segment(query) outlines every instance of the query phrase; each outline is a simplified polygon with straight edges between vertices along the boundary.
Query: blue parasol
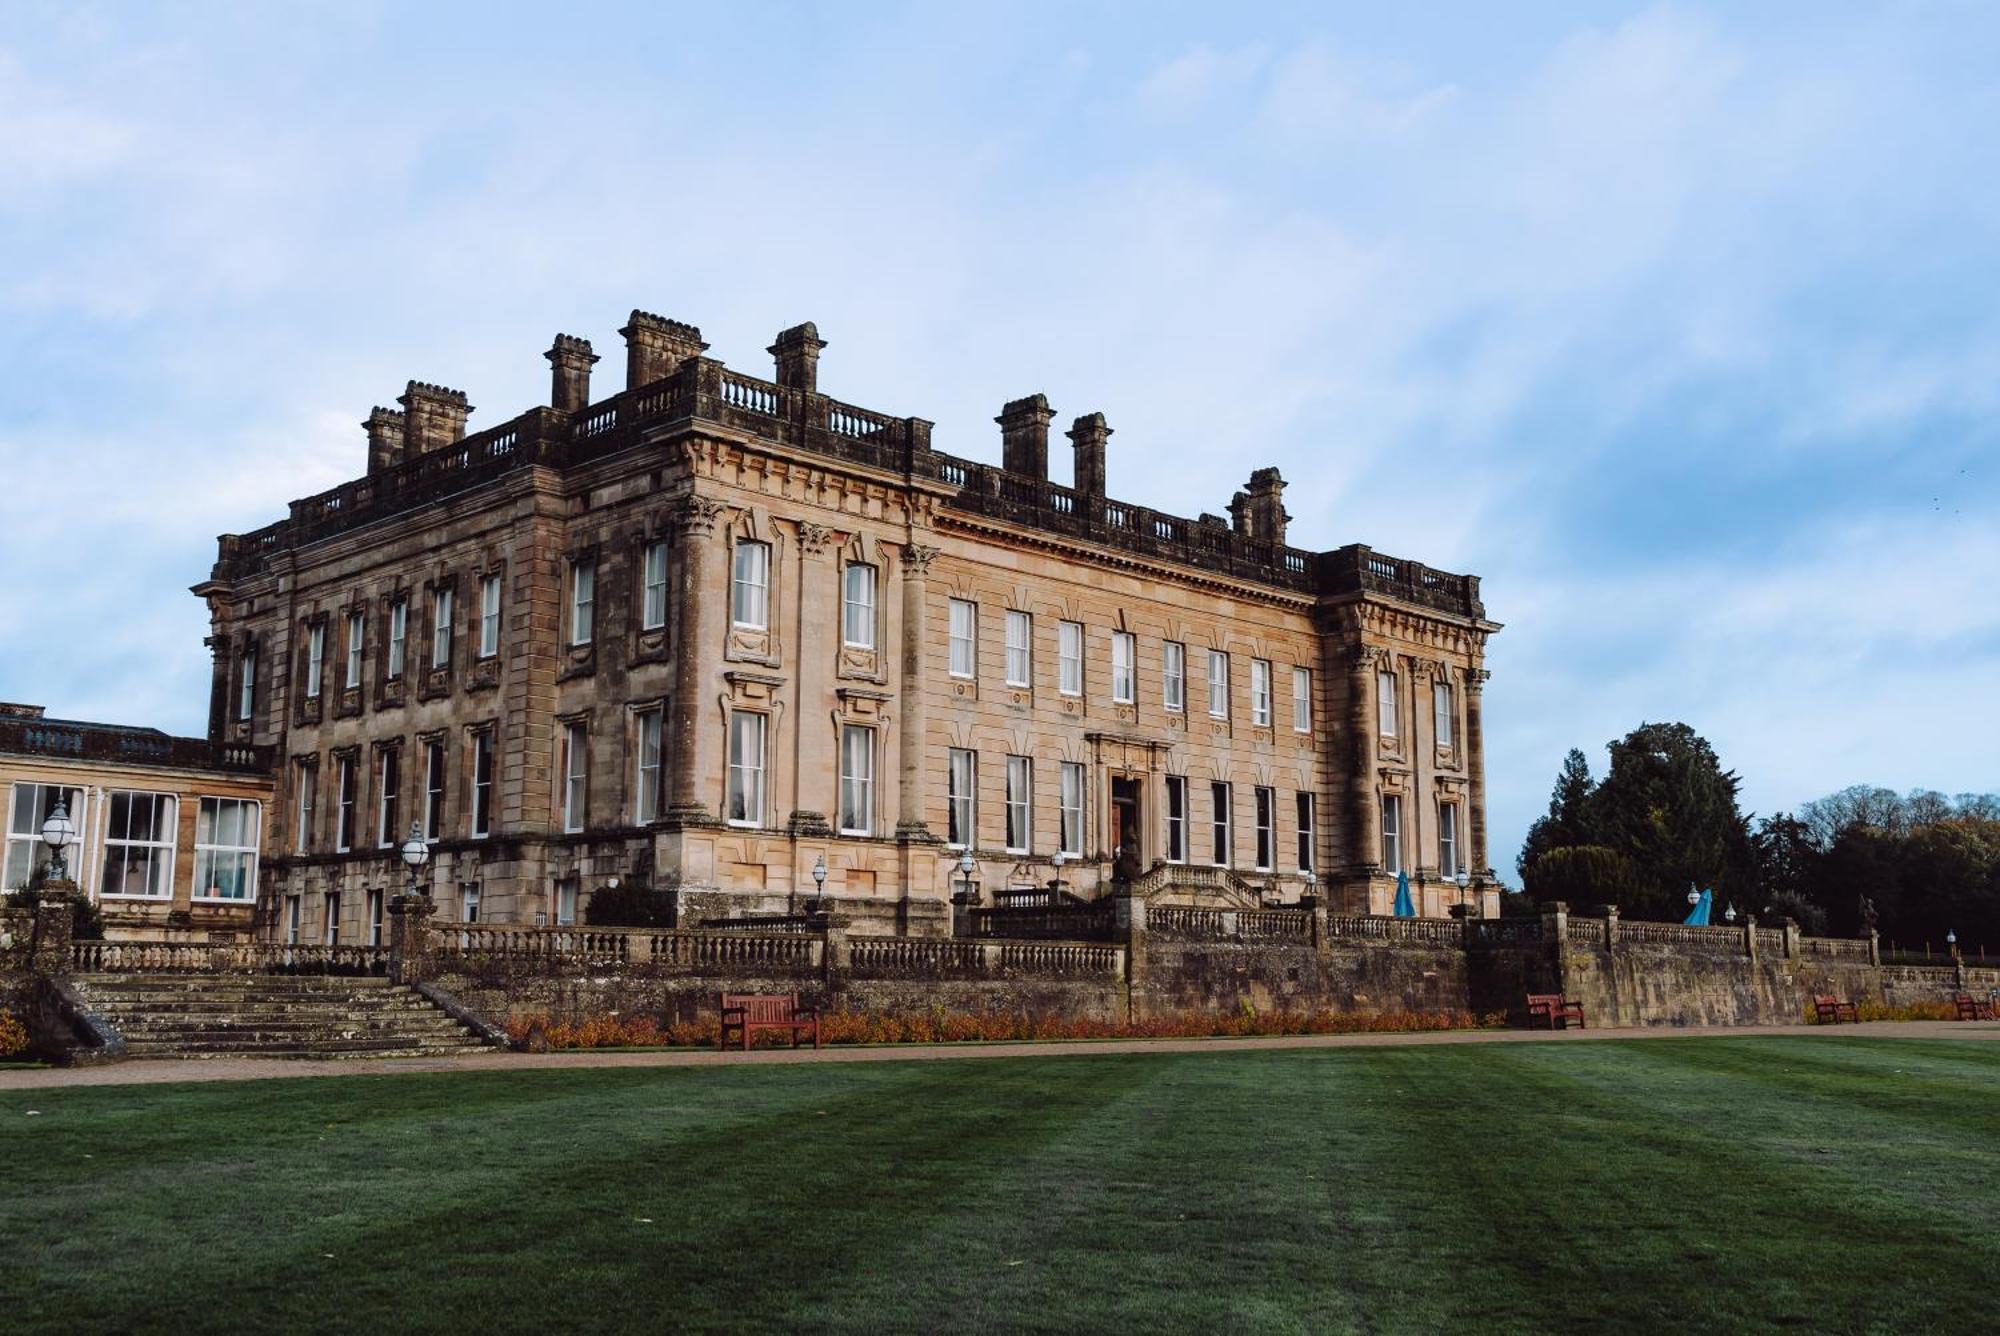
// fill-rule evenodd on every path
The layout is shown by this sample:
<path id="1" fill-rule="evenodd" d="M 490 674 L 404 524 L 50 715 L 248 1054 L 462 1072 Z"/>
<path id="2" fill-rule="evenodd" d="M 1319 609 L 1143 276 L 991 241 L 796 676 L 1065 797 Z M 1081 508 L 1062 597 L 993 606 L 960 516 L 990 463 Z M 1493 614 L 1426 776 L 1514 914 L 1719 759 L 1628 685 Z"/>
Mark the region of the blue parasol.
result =
<path id="1" fill-rule="evenodd" d="M 1393 912 L 1395 917 L 1404 918 L 1413 918 L 1417 917 L 1411 896 L 1407 871 L 1400 871 L 1397 880 L 1397 889 Z"/>
<path id="2" fill-rule="evenodd" d="M 1710 916 L 1712 908 L 1713 896 L 1712 890 L 1705 889 L 1700 892 L 1698 901 L 1684 921 L 1685 925 L 1700 926 L 1710 926 Z"/>

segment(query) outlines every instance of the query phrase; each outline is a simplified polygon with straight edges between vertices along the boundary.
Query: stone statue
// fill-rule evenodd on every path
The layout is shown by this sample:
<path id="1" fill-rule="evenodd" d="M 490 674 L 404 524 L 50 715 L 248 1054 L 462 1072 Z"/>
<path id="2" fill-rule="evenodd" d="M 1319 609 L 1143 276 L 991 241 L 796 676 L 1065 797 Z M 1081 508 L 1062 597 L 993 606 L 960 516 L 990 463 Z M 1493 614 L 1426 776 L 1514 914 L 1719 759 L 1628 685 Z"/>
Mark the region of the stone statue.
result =
<path id="1" fill-rule="evenodd" d="M 1864 894 L 1859 897 L 1859 917 L 1864 931 L 1871 934 L 1877 932 L 1879 917 L 1876 908 L 1871 898 Z"/>

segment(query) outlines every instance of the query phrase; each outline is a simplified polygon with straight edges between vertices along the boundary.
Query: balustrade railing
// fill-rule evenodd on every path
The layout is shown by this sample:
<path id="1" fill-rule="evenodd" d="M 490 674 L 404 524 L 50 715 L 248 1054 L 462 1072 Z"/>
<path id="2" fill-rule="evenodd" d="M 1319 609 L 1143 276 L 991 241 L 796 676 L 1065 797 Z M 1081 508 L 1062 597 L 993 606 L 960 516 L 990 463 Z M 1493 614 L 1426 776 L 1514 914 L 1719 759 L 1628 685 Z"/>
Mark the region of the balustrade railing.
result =
<path id="1" fill-rule="evenodd" d="M 1416 942 L 1443 945 L 1458 945 L 1464 941 L 1465 931 L 1461 920 L 1405 918 L 1374 915 L 1329 915 L 1328 932 L 1331 939 L 1367 939 Z"/>
<path id="2" fill-rule="evenodd" d="M 95 940 L 72 942 L 72 966 L 80 972 L 129 973 L 286 973 L 365 976 L 387 974 L 388 956 L 383 948 L 359 945 L 123 941 Z"/>
<path id="3" fill-rule="evenodd" d="M 1542 922 L 1538 917 L 1466 920 L 1464 926 L 1467 945 L 1495 947 L 1513 947 L 1537 944 L 1543 940 Z"/>
<path id="4" fill-rule="evenodd" d="M 1865 963 L 1871 961 L 1868 943 L 1864 940 L 1800 936 L 1799 941 L 1800 956 Z"/>
<path id="5" fill-rule="evenodd" d="M 975 973 L 983 971 L 988 950 L 981 943 L 958 939 L 868 937 L 852 939 L 849 946 L 851 968 L 858 973 Z"/>
<path id="6" fill-rule="evenodd" d="M 1743 930 L 1735 927 L 1721 927 L 1629 921 L 1620 921 L 1617 934 L 1619 943 L 1662 945 L 1692 948 L 1707 952 L 1736 952 L 1745 950 Z"/>
<path id="7" fill-rule="evenodd" d="M 1122 972 L 1123 950 L 1115 946 L 1073 943 L 1039 942 L 1008 942 L 1000 945 L 1000 968 L 1007 973 L 1053 975 L 1116 975 Z"/>

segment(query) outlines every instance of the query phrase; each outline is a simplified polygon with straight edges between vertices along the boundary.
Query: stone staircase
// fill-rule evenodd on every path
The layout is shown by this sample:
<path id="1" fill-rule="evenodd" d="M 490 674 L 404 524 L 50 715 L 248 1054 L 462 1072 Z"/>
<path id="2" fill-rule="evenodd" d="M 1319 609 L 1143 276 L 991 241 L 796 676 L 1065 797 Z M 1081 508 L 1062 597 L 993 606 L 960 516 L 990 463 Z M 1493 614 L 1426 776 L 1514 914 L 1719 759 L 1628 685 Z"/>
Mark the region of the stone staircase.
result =
<path id="1" fill-rule="evenodd" d="M 382 978 L 245 974 L 78 974 L 70 982 L 85 1003 L 124 1038 L 130 1058 L 200 1058 L 228 1056 L 318 1058 L 444 1056 L 490 1051 L 475 1033 L 415 991 Z"/>

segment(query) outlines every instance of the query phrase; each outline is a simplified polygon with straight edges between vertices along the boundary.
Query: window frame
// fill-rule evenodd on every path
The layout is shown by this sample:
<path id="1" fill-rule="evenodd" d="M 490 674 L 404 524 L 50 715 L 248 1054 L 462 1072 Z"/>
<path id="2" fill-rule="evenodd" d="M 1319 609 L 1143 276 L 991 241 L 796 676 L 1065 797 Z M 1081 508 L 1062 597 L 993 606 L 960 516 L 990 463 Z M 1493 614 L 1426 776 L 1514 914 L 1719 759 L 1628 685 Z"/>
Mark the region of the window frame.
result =
<path id="1" fill-rule="evenodd" d="M 355 756 L 342 755 L 335 758 L 337 764 L 335 853 L 352 852 L 355 831 L 354 820 L 359 791 L 356 775 Z"/>
<path id="2" fill-rule="evenodd" d="M 1186 776 L 1168 775 L 1163 777 L 1165 790 L 1165 861 L 1171 864 L 1184 865 L 1188 863 L 1189 847 L 1188 792 Z"/>
<path id="3" fill-rule="evenodd" d="M 433 670 L 448 669 L 451 664 L 454 647 L 455 596 L 452 586 L 445 585 L 432 590 L 432 636 L 430 665 Z"/>
<path id="4" fill-rule="evenodd" d="M 304 697 L 309 700 L 320 699 L 322 688 L 326 634 L 326 622 L 320 618 L 309 623 L 307 630 L 306 679 L 304 685 Z"/>
<path id="5" fill-rule="evenodd" d="M 1215 780 L 1211 782 L 1211 866 L 1225 868 L 1233 867 L 1233 786 L 1229 781 Z"/>
<path id="6" fill-rule="evenodd" d="M 1271 664 L 1267 659 L 1252 658 L 1250 685 L 1253 727 L 1270 729 L 1273 725 L 1274 718 Z"/>
<path id="7" fill-rule="evenodd" d="M 1402 799 L 1400 794 L 1384 794 L 1381 798 L 1380 827 L 1382 866 L 1388 875 L 1395 876 L 1405 871 L 1402 847 Z"/>
<path id="8" fill-rule="evenodd" d="M 1085 690 L 1085 670 L 1084 666 L 1086 637 L 1083 623 L 1064 619 L 1058 622 L 1058 690 L 1060 695 L 1073 698 L 1083 697 Z"/>
<path id="9" fill-rule="evenodd" d="M 1294 665 L 1292 671 L 1293 731 L 1300 734 L 1309 734 L 1312 730 L 1312 672 L 1310 668 Z"/>
<path id="10" fill-rule="evenodd" d="M 1111 697 L 1114 704 L 1136 705 L 1137 686 L 1136 635 L 1125 631 L 1113 631 L 1112 636 L 1111 675 Z"/>
<path id="11" fill-rule="evenodd" d="M 408 619 L 408 597 L 399 597 L 392 602 L 390 608 L 389 635 L 387 653 L 385 657 L 385 681 L 396 681 L 402 678 L 406 670 Z"/>
<path id="12" fill-rule="evenodd" d="M 950 597 L 947 601 L 948 658 L 947 662 L 948 674 L 951 678 L 963 680 L 976 680 L 978 668 L 978 604 L 972 600 Z M 960 627 L 961 613 L 965 624 L 962 632 Z"/>
<path id="13" fill-rule="evenodd" d="M 1162 646 L 1163 668 L 1162 700 L 1164 710 L 1175 713 L 1184 713 L 1186 698 L 1186 647 L 1182 641 L 1165 641 Z"/>
<path id="14" fill-rule="evenodd" d="M 656 706 L 637 711 L 635 715 L 634 750 L 634 824 L 645 825 L 658 819 L 662 812 L 664 769 L 664 707 Z M 648 762 L 649 744 L 651 752 L 650 766 Z"/>
<path id="15" fill-rule="evenodd" d="M 1400 735 L 1400 719 L 1398 674 L 1392 669 L 1378 668 L 1376 675 L 1377 715 L 1378 735 L 1383 738 L 1398 739 Z"/>
<path id="16" fill-rule="evenodd" d="M 378 848 L 394 848 L 398 841 L 397 829 L 400 815 L 400 746 L 387 746 L 379 749 L 376 762 Z"/>
<path id="17" fill-rule="evenodd" d="M 562 831 L 566 834 L 580 833 L 586 829 L 588 816 L 588 774 L 589 748 L 587 723 L 580 720 L 570 720 L 563 724 L 563 767 L 561 771 Z"/>
<path id="18" fill-rule="evenodd" d="M 479 640 L 477 645 L 478 657 L 484 659 L 494 658 L 499 654 L 501 627 L 501 602 L 503 594 L 502 578 L 498 572 L 491 572 L 481 578 L 481 610 Z"/>
<path id="19" fill-rule="evenodd" d="M 772 557 L 772 545 L 767 541 L 740 537 L 732 544 L 730 614 L 733 628 L 768 632 L 770 621 L 769 601 Z"/>
<path id="20" fill-rule="evenodd" d="M 879 584 L 879 570 L 872 563 L 847 562 L 842 569 L 842 643 L 844 647 L 872 651 L 878 648 Z M 860 576 L 860 591 L 864 597 L 857 598 L 856 578 Z M 856 638 L 857 627 L 862 638 Z"/>
<path id="21" fill-rule="evenodd" d="M 1458 802 L 1454 799 L 1444 799 L 1438 803 L 1438 846 L 1440 875 L 1447 881 L 1454 881 L 1463 864 L 1458 837 Z"/>
<path id="22" fill-rule="evenodd" d="M 841 724 L 839 739 L 839 786 L 837 814 L 839 834 L 853 836 L 872 836 L 877 743 L 875 727 L 856 724 Z M 858 813 L 859 821 L 850 821 L 850 816 Z"/>
<path id="23" fill-rule="evenodd" d="M 1456 746 L 1456 705 L 1454 687 L 1449 681 L 1433 681 L 1433 720 L 1435 743 L 1438 747 L 1449 749 Z"/>
<path id="24" fill-rule="evenodd" d="M 468 816 L 469 838 L 484 839 L 491 835 L 494 777 L 494 735 L 490 727 L 473 730 L 471 737 L 471 773 L 468 777 L 471 800 Z"/>
<path id="25" fill-rule="evenodd" d="M 1030 612 L 1009 608 L 1005 613 L 1005 640 L 1004 681 L 1007 686 L 1020 689 L 1031 689 L 1033 684 L 1033 618 Z"/>
<path id="26" fill-rule="evenodd" d="M 1084 851 L 1088 785 L 1087 766 L 1081 762 L 1061 761 L 1058 770 L 1059 796 L 1058 849 L 1067 857 L 1081 857 Z"/>
<path id="27" fill-rule="evenodd" d="M 421 837 L 426 844 L 434 844 L 442 838 L 448 798 L 448 754 L 445 742 L 440 738 L 432 738 L 425 741 L 425 782 Z"/>
<path id="28" fill-rule="evenodd" d="M 258 656 L 258 646 L 253 642 L 245 646 L 239 661 L 239 673 L 237 718 L 240 723 L 254 720 L 256 704 L 256 679 Z"/>
<path id="29" fill-rule="evenodd" d="M 663 630 L 667 622 L 669 597 L 668 576 L 668 542 L 664 537 L 653 539 L 644 546 L 641 562 L 641 631 Z"/>
<path id="30" fill-rule="evenodd" d="M 1275 788 L 1259 785 L 1254 788 L 1253 804 L 1255 837 L 1253 848 L 1256 871 L 1266 873 L 1274 871 L 1276 863 L 1275 847 L 1276 841 Z"/>
<path id="31" fill-rule="evenodd" d="M 973 748 L 947 748 L 947 798 L 946 848 L 970 850 L 977 847 L 977 804 L 978 754 Z M 963 781 L 961 785 L 961 759 L 963 763 Z M 954 831 L 963 838 L 953 839 Z"/>
<path id="32" fill-rule="evenodd" d="M 1025 855 L 1033 852 L 1033 762 L 1031 757 L 1009 753 L 1006 760 L 1004 851 L 1013 855 Z"/>
<path id="33" fill-rule="evenodd" d="M 172 900 L 175 857 L 178 845 L 179 797 L 172 793 L 144 790 L 110 789 L 105 792 L 102 849 L 98 875 L 98 898 L 159 902 Z M 161 890 L 138 893 L 112 889 L 111 863 L 115 852 L 123 851 L 118 885 L 129 881 L 131 850 L 146 850 L 146 884 L 161 882 Z M 130 831 L 132 801 L 143 798 L 151 803 L 153 839 L 138 840 L 117 833 L 119 799 L 125 799 L 126 815 L 125 830 Z M 168 815 L 163 824 L 160 813 L 164 802 Z"/>
<path id="34" fill-rule="evenodd" d="M 1316 795 L 1308 790 L 1299 790 L 1295 796 L 1297 871 L 1301 874 L 1314 874 L 1317 870 L 1315 839 L 1316 835 Z"/>
<path id="35" fill-rule="evenodd" d="M 262 804 L 260 800 L 230 798 L 199 794 L 194 852 L 195 858 L 191 900 L 195 903 L 254 904 L 258 898 L 257 887 L 260 847 Z M 248 839 L 242 844 L 228 845 L 212 839 L 204 842 L 202 835 L 204 828 L 214 835 L 220 822 L 224 803 L 248 816 Z M 248 894 L 237 896 L 201 894 L 203 886 L 214 882 L 215 859 L 222 856 L 234 857 L 239 884 L 246 888 Z M 205 854 L 209 876 L 204 878 Z M 215 815 L 208 815 L 212 803 Z"/>
<path id="36" fill-rule="evenodd" d="M 343 690 L 358 690 L 363 684 L 365 618 L 361 609 L 349 610 L 346 617 L 345 671 L 343 681 Z"/>
<path id="37" fill-rule="evenodd" d="M 1229 651 L 1210 649 L 1208 653 L 1208 713 L 1210 718 L 1225 720 L 1230 718 L 1231 665 Z"/>
<path id="38" fill-rule="evenodd" d="M 318 759 L 314 757 L 297 762 L 294 768 L 296 791 L 294 795 L 294 852 L 301 855 L 310 852 L 314 840 L 317 812 L 317 793 Z"/>
<path id="39" fill-rule="evenodd" d="M 597 563 L 593 556 L 574 560 L 571 565 L 569 612 L 570 632 L 568 644 L 574 649 L 591 645 L 595 638 L 595 590 Z"/>
<path id="40" fill-rule="evenodd" d="M 732 710 L 728 716 L 726 741 L 725 820 L 733 828 L 756 829 L 763 827 L 768 773 L 768 736 L 769 716 L 760 711 Z M 755 760 L 743 754 L 739 744 L 745 736 L 738 727 L 754 721 Z M 738 807 L 739 793 L 744 816 L 732 815 Z"/>

